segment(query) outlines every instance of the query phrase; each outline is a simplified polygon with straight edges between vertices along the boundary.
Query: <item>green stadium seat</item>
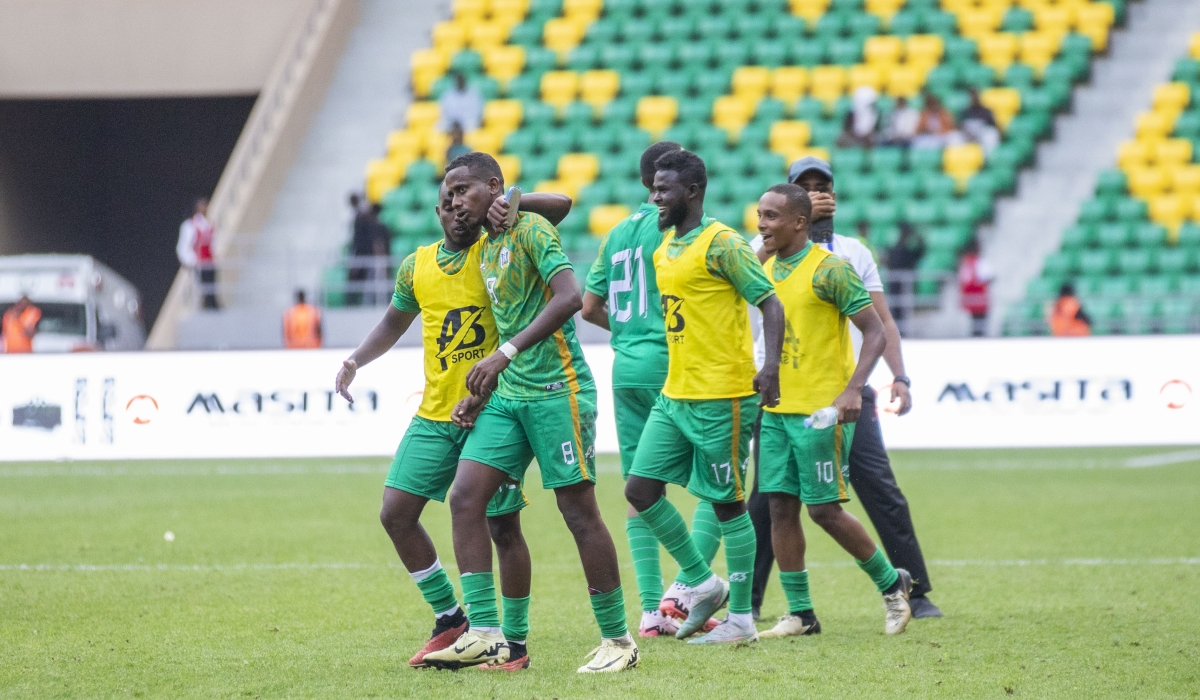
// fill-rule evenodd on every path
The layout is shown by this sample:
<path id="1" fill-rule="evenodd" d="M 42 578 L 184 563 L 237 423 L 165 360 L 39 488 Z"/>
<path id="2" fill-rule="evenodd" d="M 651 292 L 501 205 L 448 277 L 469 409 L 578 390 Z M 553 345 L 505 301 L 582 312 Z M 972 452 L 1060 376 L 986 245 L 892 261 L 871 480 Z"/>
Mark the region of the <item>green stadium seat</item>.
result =
<path id="1" fill-rule="evenodd" d="M 942 172 L 942 153 L 941 149 L 924 148 L 912 148 L 908 154 L 909 168 L 916 172 Z"/>
<path id="2" fill-rule="evenodd" d="M 1034 279 L 1029 282 L 1026 289 L 1026 298 L 1031 302 L 1041 305 L 1051 301 L 1057 298 L 1062 282 L 1062 278 L 1042 276 Z"/>
<path id="3" fill-rule="evenodd" d="M 1079 258 L 1079 268 L 1082 273 L 1086 275 L 1100 275 L 1107 274 L 1115 268 L 1115 256 L 1114 252 L 1110 250 L 1101 249 L 1099 250 L 1086 250 L 1081 252 Z"/>
<path id="4" fill-rule="evenodd" d="M 631 19 L 621 23 L 619 27 L 619 35 L 623 44 L 623 53 L 630 55 L 632 46 L 650 42 L 654 36 L 657 28 L 655 23 L 637 19 Z"/>
<path id="5" fill-rule="evenodd" d="M 522 100 L 527 104 L 537 100 L 540 90 L 541 73 L 526 72 L 510 80 L 504 94 L 509 98 Z M 527 123 L 529 118 L 527 113 L 525 119 Z"/>
<path id="6" fill-rule="evenodd" d="M 1146 222 L 1135 226 L 1134 237 L 1135 242 L 1139 247 L 1148 248 L 1157 248 L 1166 244 L 1168 234 L 1167 229 L 1163 226 L 1158 224 Z"/>
<path id="7" fill-rule="evenodd" d="M 849 15 L 837 12 L 827 12 L 816 22 L 815 31 L 816 36 L 828 39 L 834 39 L 849 32 Z"/>
<path id="8" fill-rule="evenodd" d="M 1152 251 L 1148 249 L 1129 249 L 1119 251 L 1117 260 L 1118 264 L 1118 268 L 1122 274 L 1138 276 L 1146 274 L 1151 268 L 1152 262 Z"/>
<path id="9" fill-rule="evenodd" d="M 941 200 L 923 200 L 915 199 L 904 202 L 902 211 L 903 211 L 904 220 L 915 225 L 923 227 L 931 226 L 940 223 L 944 215 Z M 930 248 L 935 248 L 934 242 L 927 237 L 926 242 Z"/>
<path id="10" fill-rule="evenodd" d="M 1005 72 L 1003 78 L 1003 82 L 1005 86 L 1021 89 L 1033 86 L 1036 77 L 1033 68 L 1027 64 L 1021 63 L 1012 63 Z"/>
<path id="11" fill-rule="evenodd" d="M 1179 278 L 1178 286 L 1180 294 L 1196 301 L 1200 301 L 1200 275 L 1194 274 L 1190 274 Z"/>
<path id="12" fill-rule="evenodd" d="M 848 23 L 848 31 L 861 42 L 865 38 L 879 33 L 881 28 L 882 22 L 879 16 L 869 13 L 862 12 L 852 15 Z"/>
<path id="13" fill-rule="evenodd" d="M 975 204 L 970 200 L 963 198 L 947 200 L 944 208 L 944 212 L 946 223 L 953 225 L 968 226 L 974 223 L 978 217 L 980 213 L 975 210 Z"/>
<path id="14" fill-rule="evenodd" d="M 1186 82 L 1192 82 L 1200 80 L 1200 60 L 1188 57 L 1177 60 L 1174 66 L 1171 78 L 1173 81 Z"/>
<path id="15" fill-rule="evenodd" d="M 1018 7 L 1011 7 L 1004 15 L 1001 25 L 1001 31 L 1008 32 L 1022 33 L 1031 30 L 1034 24 L 1034 18 L 1033 13 L 1024 8 Z"/>
<path id="16" fill-rule="evenodd" d="M 944 53 L 945 59 L 949 62 L 957 64 L 964 62 L 974 62 L 978 53 L 976 42 L 969 38 L 958 36 L 954 36 L 944 41 Z"/>
<path id="17" fill-rule="evenodd" d="M 591 210 L 592 207 L 609 203 L 613 196 L 613 180 L 599 180 L 581 189 L 573 206 Z M 601 173 L 604 177 L 609 177 L 602 164 Z"/>
<path id="18" fill-rule="evenodd" d="M 527 51 L 541 44 L 543 34 L 544 22 L 529 20 L 515 25 L 509 34 L 509 41 L 511 44 L 518 45 L 525 47 Z"/>
<path id="19" fill-rule="evenodd" d="M 1142 299 L 1128 299 L 1121 303 L 1123 321 L 1122 326 L 1124 334 L 1144 334 L 1153 332 L 1158 325 L 1157 318 L 1160 312 L 1159 304 L 1155 301 Z"/>
<path id="20" fill-rule="evenodd" d="M 971 197 L 982 196 L 993 198 L 1001 189 L 994 174 L 987 171 L 982 171 L 971 177 L 967 184 L 966 194 Z M 956 186 L 956 182 L 951 177 L 945 175 L 945 179 L 940 180 L 942 189 L 948 186 Z M 947 188 L 946 193 L 951 193 L 954 191 Z"/>
<path id="21" fill-rule="evenodd" d="M 889 26 L 890 33 L 898 36 L 905 37 L 914 34 L 919 33 L 922 29 L 921 15 L 917 12 L 907 9 L 902 9 L 893 16 Z"/>
<path id="22" fill-rule="evenodd" d="M 905 158 L 905 150 L 901 148 L 884 146 L 871 149 L 869 156 L 869 165 L 871 169 L 877 172 L 896 172 L 902 169 Z"/>
<path id="23" fill-rule="evenodd" d="M 1125 173 L 1117 168 L 1100 172 L 1097 177 L 1096 190 L 1096 196 L 1113 197 L 1123 196 L 1126 192 L 1127 180 Z"/>
<path id="24" fill-rule="evenodd" d="M 858 199 L 873 199 L 878 195 L 881 189 L 881 183 L 878 178 L 871 174 L 865 174 L 851 171 L 837 177 L 836 188 L 839 197 Z"/>
<path id="25" fill-rule="evenodd" d="M 720 43 L 715 52 L 718 64 L 722 69 L 727 70 L 731 73 L 735 69 L 750 62 L 750 43 L 738 40 L 731 40 Z"/>
<path id="26" fill-rule="evenodd" d="M 600 46 L 593 44 L 583 44 L 571 50 L 568 56 L 566 67 L 570 70 L 580 72 L 590 70 L 600 66 L 599 56 L 600 52 Z"/>
<path id="27" fill-rule="evenodd" d="M 887 200 L 881 201 L 872 201 L 866 202 L 863 210 L 865 219 L 872 227 L 879 226 L 889 226 L 897 224 L 900 217 L 899 206 L 897 201 Z"/>
<path id="28" fill-rule="evenodd" d="M 1192 299 L 1167 299 L 1162 304 L 1162 328 L 1165 333 L 1179 334 L 1195 332 L 1196 328 L 1194 315 L 1196 307 Z"/>
<path id="29" fill-rule="evenodd" d="M 904 200 L 916 197 L 922 180 L 905 173 L 901 173 L 894 170 L 882 170 L 877 168 L 872 170 L 879 183 L 879 191 L 892 198 Z"/>
<path id="30" fill-rule="evenodd" d="M 1101 247 L 1112 248 L 1118 248 L 1127 246 L 1130 242 L 1132 231 L 1132 226 L 1125 223 L 1106 223 L 1099 226 L 1097 232 L 1097 236 L 1098 242 Z"/>
<path id="31" fill-rule="evenodd" d="M 1083 297 L 1092 297 L 1099 296 L 1101 292 L 1101 288 L 1105 277 L 1099 276 L 1086 276 L 1078 278 L 1075 282 L 1075 289 L 1077 294 Z"/>
<path id="32" fill-rule="evenodd" d="M 1115 209 L 1115 198 L 1097 198 L 1099 197 L 1083 201 L 1081 206 L 1078 221 L 1085 224 L 1098 224 L 1108 219 L 1113 213 Z"/>
<path id="33" fill-rule="evenodd" d="M 772 19 L 762 14 L 743 14 L 733 18 L 733 31 L 739 39 L 756 42 L 760 40 L 772 30 Z"/>
<path id="34" fill-rule="evenodd" d="M 1183 248 L 1200 248 L 1200 224 L 1194 223 L 1186 223 L 1180 227 L 1177 245 Z"/>
<path id="35" fill-rule="evenodd" d="M 1119 199 L 1116 204 L 1115 213 L 1117 220 L 1129 223 L 1138 223 L 1145 220 L 1148 215 L 1148 206 L 1145 201 L 1137 198 L 1128 197 Z"/>
<path id="36" fill-rule="evenodd" d="M 1138 281 L 1138 293 L 1144 297 L 1159 300 L 1165 300 L 1175 290 L 1175 281 L 1172 276 L 1158 274 L 1160 275 L 1148 275 L 1141 277 Z"/>
<path id="37" fill-rule="evenodd" d="M 859 172 L 863 170 L 866 163 L 866 150 L 859 148 L 838 148 L 831 151 L 831 165 L 838 172 Z M 835 174 L 835 187 L 837 179 Z"/>
<path id="38" fill-rule="evenodd" d="M 1155 266 L 1161 273 L 1171 275 L 1179 275 L 1189 271 L 1192 267 L 1193 257 L 1188 249 L 1180 248 L 1162 248 L 1156 253 Z"/>
<path id="39" fill-rule="evenodd" d="M 1066 229 L 1063 233 L 1061 245 L 1064 250 L 1077 250 L 1092 246 L 1096 241 L 1095 230 L 1092 226 L 1077 224 Z"/>
<path id="40" fill-rule="evenodd" d="M 1194 110 L 1190 110 L 1181 114 L 1176 122 L 1174 132 L 1175 136 L 1194 140 L 1200 137 L 1200 111 Z"/>
<path id="41" fill-rule="evenodd" d="M 1043 276 L 1050 277 L 1064 278 L 1074 273 L 1078 270 L 1078 265 L 1079 253 L 1072 251 L 1060 251 L 1051 254 L 1046 257 L 1043 263 Z"/>
<path id="42" fill-rule="evenodd" d="M 598 53 L 597 67 L 607 69 L 616 70 L 622 73 L 631 70 L 636 58 L 635 54 L 628 45 L 621 45 L 611 44 L 601 46 Z"/>
<path id="43" fill-rule="evenodd" d="M 960 84 L 967 87 L 972 87 L 981 91 L 992 87 L 996 80 L 995 70 L 990 66 L 980 63 L 970 63 L 960 70 Z"/>
<path id="44" fill-rule="evenodd" d="M 1121 276 L 1105 277 L 1099 280 L 1099 295 L 1109 299 L 1120 300 L 1133 294 L 1137 287 L 1135 278 Z"/>

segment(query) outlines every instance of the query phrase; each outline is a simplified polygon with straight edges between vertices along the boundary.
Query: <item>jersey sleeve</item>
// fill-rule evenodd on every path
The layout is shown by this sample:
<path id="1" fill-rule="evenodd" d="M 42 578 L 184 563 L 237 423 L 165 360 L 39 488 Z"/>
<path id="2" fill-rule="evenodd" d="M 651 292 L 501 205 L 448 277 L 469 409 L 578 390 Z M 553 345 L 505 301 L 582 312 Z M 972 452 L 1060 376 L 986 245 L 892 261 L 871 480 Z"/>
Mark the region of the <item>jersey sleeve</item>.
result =
<path id="1" fill-rule="evenodd" d="M 397 272 L 396 281 L 392 302 L 393 306 L 401 311 L 411 313 L 420 313 L 420 307 L 415 295 L 413 282 L 415 269 L 416 253 L 412 253 L 404 259 Z"/>
<path id="2" fill-rule="evenodd" d="M 863 285 L 868 292 L 883 292 L 884 289 L 879 271 L 873 255 L 867 245 L 860 241 L 852 238 L 845 238 L 842 242 L 846 247 L 849 262 L 861 279 Z"/>
<path id="3" fill-rule="evenodd" d="M 850 264 L 838 257 L 831 255 L 822 260 L 814 274 L 813 289 L 818 298 L 837 307 L 844 316 L 853 316 L 873 303 L 859 275 Z"/>
<path id="4" fill-rule="evenodd" d="M 706 265 L 711 274 L 732 284 L 742 297 L 752 305 L 757 306 L 765 299 L 774 294 L 774 286 L 767 277 L 761 264 L 750 246 L 740 234 L 730 231 L 723 231 L 714 238 L 707 252 Z"/>
<path id="5" fill-rule="evenodd" d="M 598 251 L 598 255 L 587 275 L 585 286 L 586 291 L 601 297 L 606 298 L 608 294 L 607 263 L 606 260 L 605 248 L 610 236 L 605 236 L 600 245 Z"/>
<path id="6" fill-rule="evenodd" d="M 531 215 L 531 220 L 527 230 L 525 242 L 537 268 L 539 274 L 547 284 L 559 271 L 573 267 L 563 250 L 559 237 L 553 226 L 545 219 L 536 215 Z"/>

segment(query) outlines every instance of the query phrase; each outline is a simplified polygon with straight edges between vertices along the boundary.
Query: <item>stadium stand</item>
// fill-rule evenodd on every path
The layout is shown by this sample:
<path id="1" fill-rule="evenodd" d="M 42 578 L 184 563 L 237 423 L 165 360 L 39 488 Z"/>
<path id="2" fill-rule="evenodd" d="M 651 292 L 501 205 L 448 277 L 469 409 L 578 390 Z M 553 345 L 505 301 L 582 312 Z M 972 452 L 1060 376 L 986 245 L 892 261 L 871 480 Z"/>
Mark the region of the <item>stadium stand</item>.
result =
<path id="1" fill-rule="evenodd" d="M 1064 231 L 1060 250 L 1046 258 L 1041 275 L 1029 283 L 1024 301 L 1009 309 L 1005 322 L 1006 335 L 1048 334 L 1045 310 L 1065 281 L 1073 284 L 1096 334 L 1187 333 L 1200 331 L 1200 160 L 1200 102 L 1194 98 L 1200 90 L 1200 32 L 1192 36 L 1189 56 L 1178 59 L 1170 81 L 1155 88 L 1151 109 L 1137 115 L 1133 138 L 1122 143 L 1116 154 L 1116 168 L 1099 174 L 1094 196 L 1083 204 L 1076 224 Z"/>
<path id="2" fill-rule="evenodd" d="M 393 254 L 401 256 L 441 234 L 432 211 L 446 148 L 445 137 L 435 131 L 438 98 L 459 71 L 487 98 L 482 129 L 466 135 L 467 145 L 497 155 L 509 182 L 574 196 L 576 207 L 559 228 L 567 251 L 580 267 L 591 263 L 601 235 L 646 197 L 635 172 L 640 151 L 655 139 L 674 139 L 703 156 L 710 170 L 709 214 L 749 234 L 755 230 L 754 205 L 765 188 L 784 179 L 788 162 L 807 153 L 829 158 L 838 171 L 838 229 L 849 233 L 865 222 L 872 246 L 883 249 L 895 244 L 902 221 L 918 227 L 927 243 L 916 291 L 935 303 L 939 277 L 955 269 L 958 249 L 975 234 L 976 225 L 992 215 L 995 196 L 1013 191 L 1018 170 L 1032 161 L 1037 141 L 1050 135 L 1053 113 L 1068 108 L 1073 84 L 1088 77 L 1092 53 L 1106 50 L 1110 28 L 1124 20 L 1125 0 L 941 0 L 734 0 L 686 3 L 661 0 L 455 0 L 453 18 L 433 28 L 433 46 L 412 56 L 412 88 L 417 99 L 408 110 L 406 126 L 388 136 L 386 155 L 367 164 L 366 191 L 394 233 Z M 955 116 L 969 105 L 969 90 L 976 89 L 1003 131 L 1002 143 L 986 156 L 978 143 L 965 143 L 941 149 L 836 147 L 853 90 L 865 85 L 877 89 L 882 122 L 901 95 L 920 104 L 923 92 L 936 95 Z M 327 271 L 330 280 L 345 279 L 341 268 Z M 338 305 L 338 294 L 326 294 L 326 304 Z"/>

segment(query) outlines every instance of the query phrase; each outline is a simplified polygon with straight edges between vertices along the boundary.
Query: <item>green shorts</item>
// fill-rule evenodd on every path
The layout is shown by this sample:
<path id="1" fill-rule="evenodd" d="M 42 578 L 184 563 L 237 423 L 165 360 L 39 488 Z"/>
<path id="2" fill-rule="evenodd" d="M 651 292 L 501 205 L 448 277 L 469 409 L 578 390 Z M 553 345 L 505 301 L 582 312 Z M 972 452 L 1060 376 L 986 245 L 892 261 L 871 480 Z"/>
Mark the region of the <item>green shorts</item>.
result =
<path id="1" fill-rule="evenodd" d="M 764 412 L 759 439 L 759 490 L 765 493 L 784 493 L 798 497 L 802 503 L 813 505 L 849 501 L 847 484 L 849 479 L 848 458 L 855 428 L 854 424 L 837 425 L 824 429 L 806 428 L 803 423 L 807 415 Z"/>
<path id="2" fill-rule="evenodd" d="M 470 432 L 448 422 L 431 420 L 414 416 L 399 446 L 385 482 L 385 486 L 443 503 L 455 476 L 461 450 Z M 488 517 L 511 514 L 524 508 L 527 503 L 518 480 L 504 483 L 488 504 Z"/>
<path id="3" fill-rule="evenodd" d="M 688 492 L 703 500 L 715 503 L 731 503 L 745 500 L 747 496 L 745 478 L 750 453 L 749 444 L 758 412 L 757 395 L 739 398 L 693 401 L 678 401 L 660 394 L 649 416 L 629 474 L 687 487 Z M 694 458 L 685 460 L 680 456 L 694 450 Z"/>
<path id="4" fill-rule="evenodd" d="M 642 388 L 613 388 L 616 428 L 620 453 L 622 478 L 627 479 L 646 423 L 652 409 L 660 393 L 660 389 Z M 693 458 L 693 450 L 689 444 L 686 450 L 680 452 L 677 458 L 683 463 L 690 465 Z"/>
<path id="5" fill-rule="evenodd" d="M 587 481 L 595 483 L 595 446 L 596 395 L 593 387 L 575 394 L 563 395 L 540 400 L 516 400 L 494 395 L 478 417 L 462 450 L 461 459 L 475 461 L 500 470 L 516 481 L 523 482 L 525 473 L 532 459 L 537 459 L 544 488 L 555 489 Z"/>

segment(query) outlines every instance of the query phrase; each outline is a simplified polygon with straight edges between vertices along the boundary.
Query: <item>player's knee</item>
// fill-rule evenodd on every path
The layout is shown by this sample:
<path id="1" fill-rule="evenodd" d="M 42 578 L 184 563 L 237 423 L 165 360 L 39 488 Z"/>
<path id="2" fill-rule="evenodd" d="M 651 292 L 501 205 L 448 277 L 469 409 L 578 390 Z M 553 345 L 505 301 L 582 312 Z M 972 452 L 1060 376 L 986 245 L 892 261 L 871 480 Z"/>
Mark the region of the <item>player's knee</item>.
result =
<path id="1" fill-rule="evenodd" d="M 799 527 L 799 503 L 797 499 L 772 495 L 769 501 L 769 508 L 771 525 L 773 529 L 793 529 Z"/>
<path id="2" fill-rule="evenodd" d="M 385 501 L 380 512 L 380 521 L 386 532 L 393 537 L 402 536 L 411 531 L 417 524 L 419 517 L 415 517 L 397 503 Z"/>
<path id="3" fill-rule="evenodd" d="M 649 480 L 631 476 L 625 486 L 625 496 L 630 505 L 639 512 L 647 510 L 655 504 L 663 495 L 659 489 L 655 488 L 655 483 Z"/>
<path id="4" fill-rule="evenodd" d="M 452 516 L 486 512 L 486 506 L 491 497 L 485 498 L 480 494 L 477 494 L 468 489 L 456 488 L 451 492 L 449 499 L 449 505 L 451 510 Z"/>
<path id="5" fill-rule="evenodd" d="M 499 550 L 509 549 L 517 545 L 523 538 L 518 520 L 512 516 L 488 517 L 488 525 L 491 538 Z"/>
<path id="6" fill-rule="evenodd" d="M 840 516 L 842 510 L 839 504 L 835 503 L 826 503 L 828 504 L 808 505 L 808 511 L 810 516 L 815 523 L 822 528 L 827 529 L 835 525 Z"/>

